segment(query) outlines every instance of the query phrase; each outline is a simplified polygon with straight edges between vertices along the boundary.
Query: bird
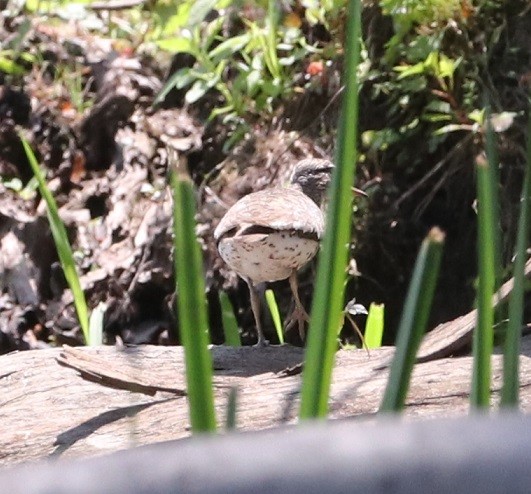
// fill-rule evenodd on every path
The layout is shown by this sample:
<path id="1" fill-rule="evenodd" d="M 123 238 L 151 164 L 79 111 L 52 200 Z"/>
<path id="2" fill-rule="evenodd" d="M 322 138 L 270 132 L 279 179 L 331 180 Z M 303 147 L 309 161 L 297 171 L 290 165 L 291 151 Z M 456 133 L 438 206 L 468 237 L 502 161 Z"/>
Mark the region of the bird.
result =
<path id="1" fill-rule="evenodd" d="M 214 237 L 220 256 L 230 268 L 236 272 L 249 286 L 251 305 L 258 335 L 257 347 L 269 344 L 264 335 L 260 315 L 260 301 L 257 287 L 259 283 L 288 279 L 295 303 L 295 307 L 285 324 L 285 329 L 289 331 L 297 322 L 300 336 L 304 340 L 304 324 L 309 321 L 309 317 L 301 302 L 298 291 L 297 272 L 316 255 L 325 229 L 325 221 L 322 208 L 334 165 L 328 159 L 306 158 L 296 164 L 288 186 L 284 187 L 269 188 L 246 195 L 229 208 L 214 231 Z"/>

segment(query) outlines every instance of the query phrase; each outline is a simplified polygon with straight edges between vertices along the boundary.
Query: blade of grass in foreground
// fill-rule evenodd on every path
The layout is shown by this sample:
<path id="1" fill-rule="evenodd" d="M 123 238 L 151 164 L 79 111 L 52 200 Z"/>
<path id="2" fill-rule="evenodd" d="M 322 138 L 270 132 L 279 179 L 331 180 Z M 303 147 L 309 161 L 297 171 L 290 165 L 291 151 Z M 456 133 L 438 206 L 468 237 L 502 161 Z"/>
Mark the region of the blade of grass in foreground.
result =
<path id="1" fill-rule="evenodd" d="M 38 184 L 39 191 L 47 206 L 47 214 L 51 231 L 56 247 L 58 255 L 65 277 L 74 299 L 74 304 L 80 326 L 82 330 L 84 339 L 86 344 L 91 344 L 89 330 L 89 311 L 86 302 L 85 295 L 82 289 L 65 227 L 60 217 L 55 199 L 47 186 L 45 178 L 31 147 L 25 139 L 20 135 L 20 138 L 28 160 Z"/>
<path id="2" fill-rule="evenodd" d="M 478 219 L 478 278 L 477 301 L 477 321 L 473 337 L 473 365 L 472 386 L 470 400 L 471 406 L 478 408 L 485 408 L 490 406 L 491 357 L 493 346 L 494 308 L 492 302 L 496 284 L 496 266 L 495 231 L 496 227 L 495 218 L 495 209 L 497 205 L 493 175 L 489 169 L 494 163 L 478 157 L 477 168 L 477 197 Z"/>
<path id="3" fill-rule="evenodd" d="M 498 191 L 500 182 L 499 171 L 499 158 L 496 140 L 496 136 L 491 124 L 492 113 L 490 107 L 487 107 L 485 116 L 486 122 L 485 145 L 486 155 L 490 166 L 488 167 L 491 187 L 492 207 L 491 211 L 493 228 L 492 235 L 494 250 L 495 286 L 495 290 L 500 286 L 503 275 L 503 266 L 502 257 L 500 221 L 500 209 L 501 209 Z M 495 308 L 495 323 L 505 318 L 500 314 L 496 314 Z M 499 307 L 503 307 L 503 304 L 498 304 Z"/>
<path id="4" fill-rule="evenodd" d="M 429 233 L 422 245 L 418 256 L 402 314 L 397 337 L 396 349 L 382 403 L 380 407 L 380 412 L 394 412 L 402 410 L 404 406 L 417 351 L 426 328 L 433 298 L 441 260 L 444 240 L 444 234 L 440 229 L 435 227 Z"/>
<path id="5" fill-rule="evenodd" d="M 281 321 L 280 314 L 273 290 L 269 289 L 265 292 L 266 299 L 268 306 L 275 328 L 279 342 L 282 346 L 285 343 L 284 338 L 283 329 Z"/>
<path id="6" fill-rule="evenodd" d="M 241 346 L 241 341 L 238 327 L 233 307 L 226 292 L 220 290 L 219 294 L 219 298 L 221 309 L 222 322 L 226 345 L 237 347 Z"/>
<path id="7" fill-rule="evenodd" d="M 237 408 L 238 388 L 232 385 L 229 389 L 227 400 L 227 411 L 225 423 L 225 427 L 227 431 L 235 430 L 237 425 Z"/>
<path id="8" fill-rule="evenodd" d="M 521 329 L 523 321 L 525 276 L 524 272 L 526 259 L 526 253 L 529 242 L 529 196 L 531 192 L 531 112 L 528 118 L 527 143 L 527 158 L 524 182 L 522 190 L 517 234 L 516 251 L 513 274 L 514 284 L 509 303 L 509 321 L 504 344 L 503 371 L 503 383 L 501 399 L 501 405 L 505 407 L 517 407 L 519 398 L 519 362 Z"/>
<path id="9" fill-rule="evenodd" d="M 181 339 L 184 347 L 190 419 L 193 432 L 215 431 L 216 423 L 212 385 L 212 360 L 208 349 L 209 339 L 202 257 L 199 243 L 196 238 L 195 219 L 195 197 L 192 183 L 185 170 L 179 169 L 172 172 L 171 180 L 174 200 L 174 247 L 178 316 Z"/>
<path id="10" fill-rule="evenodd" d="M 368 349 L 372 349 L 381 347 L 384 327 L 384 304 L 379 304 L 371 303 L 369 308 L 364 337 L 365 344 Z"/>
<path id="11" fill-rule="evenodd" d="M 328 400 L 335 352 L 337 347 L 336 336 L 342 316 L 345 274 L 348 256 L 348 246 L 351 239 L 352 188 L 357 157 L 356 144 L 358 125 L 358 91 L 357 70 L 359 59 L 360 17 L 360 0 L 350 0 L 348 8 L 347 33 L 345 59 L 345 84 L 339 128 L 335 168 L 333 173 L 327 217 L 327 226 L 319 261 L 316 286 L 313 302 L 303 374 L 301 395 L 300 418 L 305 419 L 326 416 L 328 409 Z"/>

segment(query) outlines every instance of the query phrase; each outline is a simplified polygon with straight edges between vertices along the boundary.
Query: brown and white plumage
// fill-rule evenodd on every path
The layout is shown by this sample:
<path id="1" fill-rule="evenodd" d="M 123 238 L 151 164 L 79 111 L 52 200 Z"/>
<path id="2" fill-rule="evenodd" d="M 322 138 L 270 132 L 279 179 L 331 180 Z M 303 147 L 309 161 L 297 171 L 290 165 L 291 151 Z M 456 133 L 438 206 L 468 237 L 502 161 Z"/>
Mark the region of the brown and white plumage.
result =
<path id="1" fill-rule="evenodd" d="M 281 280 L 288 278 L 295 300 L 296 307 L 288 322 L 287 328 L 298 322 L 301 337 L 304 331 L 304 321 L 308 321 L 308 316 L 299 299 L 297 285 L 296 271 L 314 257 L 319 247 L 319 242 L 324 232 L 324 218 L 320 206 L 329 181 L 333 166 L 330 161 L 319 159 L 305 159 L 298 163 L 292 176 L 290 186 L 286 188 L 273 188 L 249 194 L 241 199 L 229 209 L 216 228 L 214 235 L 220 255 L 228 265 L 246 281 L 250 290 L 252 307 L 258 331 L 258 345 L 266 344 L 261 325 L 259 300 L 255 285 L 260 282 Z"/>

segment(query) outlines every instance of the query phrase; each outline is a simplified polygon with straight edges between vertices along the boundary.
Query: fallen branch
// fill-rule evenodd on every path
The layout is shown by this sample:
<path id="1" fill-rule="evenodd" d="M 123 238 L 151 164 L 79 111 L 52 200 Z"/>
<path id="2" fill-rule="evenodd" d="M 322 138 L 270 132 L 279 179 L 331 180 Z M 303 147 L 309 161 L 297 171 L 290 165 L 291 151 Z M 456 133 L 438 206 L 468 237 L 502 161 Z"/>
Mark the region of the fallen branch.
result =
<path id="1" fill-rule="evenodd" d="M 184 359 L 182 348 L 153 346 L 122 348 L 101 346 L 20 352 L 0 357 L 0 413 L 3 419 L 0 434 L 0 464 L 10 464 L 39 458 L 63 456 L 91 456 L 140 445 L 181 438 L 189 435 L 188 404 L 185 394 Z M 237 428 L 245 430 L 258 430 L 297 422 L 300 381 L 300 375 L 287 375 L 282 371 L 302 363 L 304 354 L 301 348 L 271 346 L 265 349 L 212 347 L 214 366 L 214 389 L 218 422 L 224 423 L 229 389 L 237 387 Z M 393 354 L 392 347 L 370 351 L 370 356 L 363 350 L 342 350 L 337 353 L 329 406 L 331 419 L 368 415 L 377 413 L 388 374 L 387 368 Z M 441 359 L 419 364 L 415 367 L 405 413 L 410 416 L 423 417 L 463 415 L 468 411 L 468 398 L 471 376 L 471 357 Z M 523 410 L 531 411 L 531 338 L 524 338 L 522 344 L 520 393 Z M 497 396 L 501 381 L 501 355 L 493 356 L 493 392 Z"/>

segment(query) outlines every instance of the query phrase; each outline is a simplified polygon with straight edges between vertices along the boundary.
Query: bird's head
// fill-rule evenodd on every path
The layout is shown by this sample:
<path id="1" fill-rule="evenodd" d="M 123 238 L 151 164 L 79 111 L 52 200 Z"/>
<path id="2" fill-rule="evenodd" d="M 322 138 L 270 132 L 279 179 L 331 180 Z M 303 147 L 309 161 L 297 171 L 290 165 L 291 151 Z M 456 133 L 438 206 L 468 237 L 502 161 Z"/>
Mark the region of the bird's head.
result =
<path id="1" fill-rule="evenodd" d="M 299 189 L 313 200 L 316 204 L 320 206 L 327 188 L 331 180 L 331 173 L 334 167 L 333 163 L 325 159 L 309 158 L 298 161 L 291 178 L 291 185 Z"/>

